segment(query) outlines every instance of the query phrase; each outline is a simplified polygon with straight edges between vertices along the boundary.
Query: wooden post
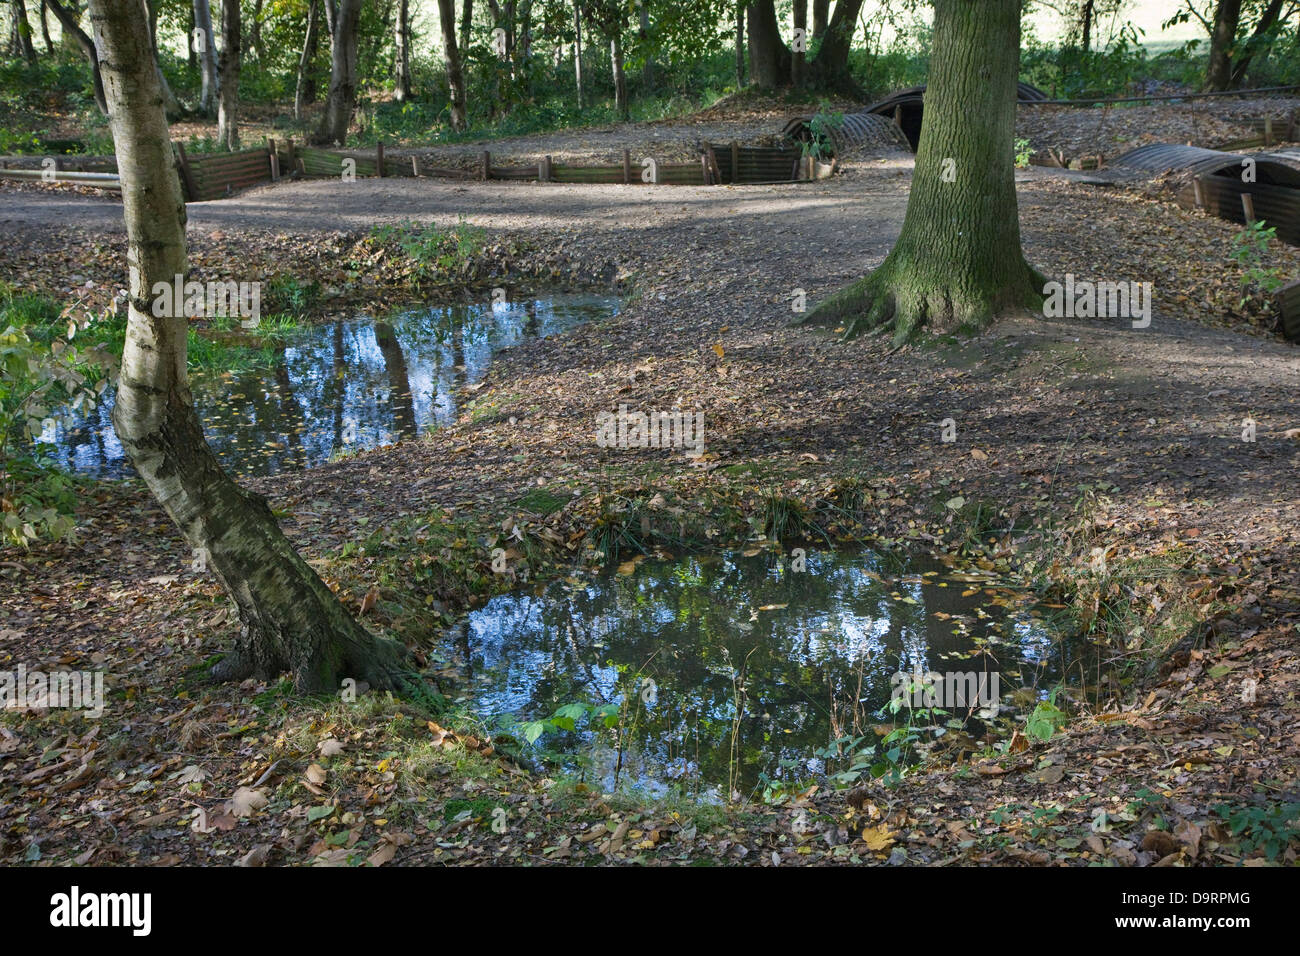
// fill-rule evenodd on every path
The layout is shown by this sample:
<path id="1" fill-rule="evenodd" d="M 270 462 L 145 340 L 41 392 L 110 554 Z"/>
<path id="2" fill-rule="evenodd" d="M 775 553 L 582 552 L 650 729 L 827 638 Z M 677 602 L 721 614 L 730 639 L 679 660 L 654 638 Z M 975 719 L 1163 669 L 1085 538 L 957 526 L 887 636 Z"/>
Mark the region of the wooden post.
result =
<path id="1" fill-rule="evenodd" d="M 730 141 L 731 165 L 731 182 L 734 184 L 739 183 L 739 143 L 735 140 Z"/>
<path id="2" fill-rule="evenodd" d="M 551 182 L 551 169 L 552 159 L 550 155 L 545 155 L 539 163 L 539 181 L 544 182 Z"/>
<path id="3" fill-rule="evenodd" d="M 623 180 L 624 184 L 629 184 L 632 182 L 631 175 L 631 162 L 630 151 L 625 149 L 622 154 L 623 158 Z"/>
<path id="4" fill-rule="evenodd" d="M 299 168 L 299 163 L 296 154 L 293 138 L 289 137 L 286 142 L 286 155 L 289 169 L 294 170 Z"/>
<path id="5" fill-rule="evenodd" d="M 720 171 L 714 150 L 711 144 L 706 143 L 704 147 L 706 159 L 710 170 L 711 180 L 712 184 L 721 184 L 722 181 Z"/>
<path id="6" fill-rule="evenodd" d="M 277 182 L 280 178 L 280 170 L 278 154 L 276 147 L 276 140 L 268 138 L 268 155 L 272 182 Z"/>
<path id="7" fill-rule="evenodd" d="M 710 185 L 710 172 L 707 154 L 702 153 L 700 157 L 702 170 L 702 177 L 703 185 Z"/>
<path id="8" fill-rule="evenodd" d="M 1264 142 L 1263 144 L 1266 148 L 1272 145 L 1273 137 L 1272 116 L 1264 118 Z"/>
<path id="9" fill-rule="evenodd" d="M 183 144 L 178 141 L 175 144 L 177 151 L 182 178 L 182 182 L 185 188 L 187 201 L 195 201 L 198 192 Z"/>
<path id="10" fill-rule="evenodd" d="M 1200 177 L 1194 177 L 1193 182 L 1193 186 L 1195 207 L 1199 210 L 1204 208 L 1204 196 L 1202 187 Z"/>
<path id="11" fill-rule="evenodd" d="M 1242 192 L 1241 199 L 1246 225 L 1253 225 L 1255 221 L 1255 212 L 1253 204 L 1253 197 L 1250 193 Z"/>
<path id="12" fill-rule="evenodd" d="M 376 160 L 377 174 L 381 179 L 386 175 L 385 171 L 384 148 L 382 141 L 378 141 L 376 149 Z"/>
<path id="13" fill-rule="evenodd" d="M 901 104 L 895 106 L 893 117 L 893 121 L 901 130 L 901 121 L 902 117 Z"/>
<path id="14" fill-rule="evenodd" d="M 419 178 L 420 174 L 418 166 L 418 161 L 416 156 L 412 154 L 411 159 L 412 172 L 414 177 Z"/>
<path id="15" fill-rule="evenodd" d="M 490 180 L 490 152 L 485 150 L 480 153 L 480 180 L 486 182 Z"/>

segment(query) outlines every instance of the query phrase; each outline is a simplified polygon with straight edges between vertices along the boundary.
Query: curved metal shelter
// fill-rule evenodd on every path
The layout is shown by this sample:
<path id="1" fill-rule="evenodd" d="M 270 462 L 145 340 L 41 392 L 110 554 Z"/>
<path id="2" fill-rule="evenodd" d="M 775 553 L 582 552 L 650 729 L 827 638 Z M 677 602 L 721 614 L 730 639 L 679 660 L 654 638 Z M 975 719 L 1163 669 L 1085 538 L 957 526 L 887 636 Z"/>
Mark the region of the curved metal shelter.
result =
<path id="1" fill-rule="evenodd" d="M 842 127 L 829 133 L 837 152 L 865 144 L 876 143 L 895 143 L 906 146 L 915 151 L 920 135 L 926 86 L 922 85 L 897 91 L 860 111 L 845 115 Z M 806 141 L 811 138 L 810 116 L 792 118 L 782 131 L 791 140 Z M 1018 102 L 1046 101 L 1048 97 L 1043 91 L 1022 81 L 1018 86 Z"/>
<path id="2" fill-rule="evenodd" d="M 1171 176 L 1176 201 L 1185 208 L 1203 208 L 1221 218 L 1245 224 L 1249 214 L 1275 228 L 1278 237 L 1292 244 L 1300 245 L 1300 152 L 1240 154 L 1175 144 L 1152 144 L 1127 152 L 1110 163 L 1115 167 Z"/>
<path id="3" fill-rule="evenodd" d="M 922 85 L 897 91 L 865 108 L 866 113 L 892 117 L 903 132 L 913 150 L 917 148 L 922 127 L 924 96 L 928 86 Z M 1048 100 L 1047 93 L 1029 84 L 1020 81 L 1016 97 L 1019 102 L 1035 102 Z"/>
<path id="4" fill-rule="evenodd" d="M 837 155 L 862 145 L 893 145 L 904 147 L 909 145 L 905 135 L 891 119 L 879 115 L 864 113 L 845 114 L 841 125 L 827 130 Z M 788 122 L 783 130 L 785 137 L 790 140 L 806 142 L 812 138 L 811 117 L 795 117 Z"/>

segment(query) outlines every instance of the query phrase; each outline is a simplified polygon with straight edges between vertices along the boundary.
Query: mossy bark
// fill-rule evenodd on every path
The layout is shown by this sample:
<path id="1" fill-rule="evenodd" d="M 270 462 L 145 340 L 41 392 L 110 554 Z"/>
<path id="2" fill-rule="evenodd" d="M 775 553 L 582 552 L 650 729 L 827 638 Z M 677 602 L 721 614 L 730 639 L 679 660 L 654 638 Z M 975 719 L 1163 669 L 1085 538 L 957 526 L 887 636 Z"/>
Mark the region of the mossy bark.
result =
<path id="1" fill-rule="evenodd" d="M 933 51 L 922 129 L 908 205 L 899 239 L 881 266 L 866 277 L 830 295 L 800 322 L 845 327 L 846 338 L 869 332 L 891 332 L 896 345 L 904 344 L 924 326 L 936 331 L 978 330 L 1000 312 L 1041 302 L 1042 277 L 1026 263 L 1021 248 L 1014 178 L 1013 142 L 1019 55 L 1020 2 L 1011 0 L 936 0 Z"/>
<path id="2" fill-rule="evenodd" d="M 263 498 L 238 486 L 222 469 L 204 439 L 188 387 L 186 357 L 188 321 L 179 302 L 155 316 L 152 289 L 187 272 L 184 203 L 173 162 L 160 88 L 149 52 L 149 36 L 141 4 L 133 0 L 91 0 L 90 7 L 121 177 L 129 270 L 128 324 L 113 419 L 118 438 L 152 494 L 215 573 L 238 608 L 244 629 L 233 650 L 213 669 L 216 678 L 272 677 L 289 670 L 299 691 L 335 691 L 346 677 L 395 690 L 413 684 L 414 674 L 405 668 L 406 649 L 396 641 L 372 635 L 348 613 L 285 537 Z"/>

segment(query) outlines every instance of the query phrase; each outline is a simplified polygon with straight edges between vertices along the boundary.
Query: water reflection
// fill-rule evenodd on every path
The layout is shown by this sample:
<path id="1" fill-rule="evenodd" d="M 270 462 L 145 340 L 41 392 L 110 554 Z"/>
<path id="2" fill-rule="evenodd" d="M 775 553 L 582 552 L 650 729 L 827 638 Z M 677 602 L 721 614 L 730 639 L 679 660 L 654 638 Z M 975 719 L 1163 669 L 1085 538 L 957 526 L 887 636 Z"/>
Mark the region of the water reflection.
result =
<path id="1" fill-rule="evenodd" d="M 280 348 L 275 367 L 220 374 L 195 373 L 192 377 L 194 400 L 208 440 L 221 462 L 236 474 L 263 475 L 318 465 L 341 451 L 368 448 L 415 436 L 429 427 L 451 424 L 458 416 L 457 389 L 483 380 L 495 352 L 532 338 L 549 336 L 618 311 L 616 298 L 572 295 L 480 306 L 452 306 L 417 310 L 383 321 L 360 319 L 306 327 Z M 111 426 L 112 390 L 90 416 L 58 423 L 49 438 L 71 470 L 102 477 L 120 477 L 133 472 Z"/>
<path id="2" fill-rule="evenodd" d="M 659 792 L 674 783 L 707 798 L 726 794 L 734 730 L 740 790 L 753 789 L 762 772 L 774 779 L 800 778 L 821 769 L 813 755 L 843 733 L 868 732 L 890 699 L 890 678 L 896 671 L 999 671 L 1004 694 L 1022 684 L 1046 683 L 1056 675 L 1059 649 L 1041 623 L 1023 606 L 1027 598 L 996 586 L 959 580 L 939 566 L 887 571 L 872 553 L 809 553 L 806 573 L 793 573 L 771 555 L 646 560 L 630 575 L 556 584 L 540 594 L 501 595 L 470 615 L 459 639 L 463 667 L 474 684 L 473 703 L 483 716 L 542 720 L 566 703 L 629 701 L 634 724 L 619 756 L 608 733 L 551 731 L 540 744 L 568 751 L 604 787 L 613 787 L 616 768 L 623 783 Z"/>

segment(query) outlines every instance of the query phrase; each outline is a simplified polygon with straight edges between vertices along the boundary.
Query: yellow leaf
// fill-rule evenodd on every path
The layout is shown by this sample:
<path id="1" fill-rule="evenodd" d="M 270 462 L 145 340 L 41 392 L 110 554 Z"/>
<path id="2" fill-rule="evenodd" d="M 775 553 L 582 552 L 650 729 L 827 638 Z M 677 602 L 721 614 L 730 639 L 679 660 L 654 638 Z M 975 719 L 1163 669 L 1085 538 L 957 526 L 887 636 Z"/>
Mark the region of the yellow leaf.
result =
<path id="1" fill-rule="evenodd" d="M 719 358 L 724 357 L 724 350 L 721 344 L 714 344 L 712 347 L 714 352 L 716 353 Z"/>
<path id="2" fill-rule="evenodd" d="M 892 846 L 895 841 L 893 836 L 885 824 L 874 827 L 865 827 L 862 832 L 862 838 L 871 851 L 882 851 Z"/>

